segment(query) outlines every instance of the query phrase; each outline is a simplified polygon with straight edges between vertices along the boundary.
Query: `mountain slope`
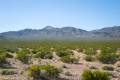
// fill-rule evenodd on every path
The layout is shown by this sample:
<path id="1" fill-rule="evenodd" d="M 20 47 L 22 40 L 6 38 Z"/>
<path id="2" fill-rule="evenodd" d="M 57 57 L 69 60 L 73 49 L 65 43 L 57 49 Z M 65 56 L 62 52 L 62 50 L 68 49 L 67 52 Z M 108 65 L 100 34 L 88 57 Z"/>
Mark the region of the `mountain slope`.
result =
<path id="1" fill-rule="evenodd" d="M 97 35 L 102 37 L 115 38 L 120 38 L 120 26 L 115 26 L 113 27 L 109 27 L 97 30 L 90 31 L 95 35 Z"/>
<path id="2" fill-rule="evenodd" d="M 60 28 L 56 28 L 49 26 L 46 27 L 42 29 L 37 30 L 33 29 L 26 29 L 18 31 L 13 31 L 1 33 L 0 36 L 4 36 L 8 38 L 30 38 L 28 39 L 35 38 L 52 38 L 50 37 L 55 38 L 60 38 L 75 37 L 85 37 L 85 36 L 88 32 L 84 30 L 75 28 L 73 27 L 68 27 Z"/>
<path id="3" fill-rule="evenodd" d="M 89 31 L 84 30 L 72 27 L 71 27 L 55 28 L 51 26 L 46 26 L 46 27 L 42 29 L 37 29 L 39 30 L 35 29 L 26 29 L 18 31 L 12 31 L 1 33 L 0 34 L 1 37 L 0 38 L 4 37 L 7 38 L 22 39 L 37 39 L 50 38 L 54 39 L 54 38 L 58 39 L 61 38 L 59 39 L 63 38 L 61 39 L 68 38 L 120 38 L 120 26 L 109 27 L 97 30 Z"/>

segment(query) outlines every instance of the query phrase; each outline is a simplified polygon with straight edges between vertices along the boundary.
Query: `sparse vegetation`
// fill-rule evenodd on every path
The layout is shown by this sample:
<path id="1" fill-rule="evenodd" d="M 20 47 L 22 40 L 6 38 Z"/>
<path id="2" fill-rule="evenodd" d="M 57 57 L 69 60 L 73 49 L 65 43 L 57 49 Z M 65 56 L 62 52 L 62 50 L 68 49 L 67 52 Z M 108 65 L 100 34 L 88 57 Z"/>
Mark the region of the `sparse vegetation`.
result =
<path id="1" fill-rule="evenodd" d="M 110 80 L 109 77 L 110 76 L 112 77 L 110 78 L 118 78 L 117 74 L 119 73 L 119 63 L 120 55 L 116 53 L 116 51 L 120 46 L 120 42 L 118 41 L 113 41 L 115 42 L 110 41 L 106 42 L 105 41 L 101 42 L 97 41 L 99 42 L 75 41 L 50 41 L 38 41 L 34 42 L 28 41 L 29 42 L 22 41 L 18 41 L 4 42 L 0 43 L 3 46 L 0 46 L 1 53 L 0 51 L 0 65 L 4 65 L 2 66 L 0 66 L 1 70 L 1 75 L 6 76 L 17 76 L 22 78 L 24 76 L 29 78 L 40 79 L 44 80 L 44 79 L 60 80 L 57 78 L 60 78 L 63 80 L 70 77 L 74 77 L 73 71 L 73 69 L 75 73 L 81 73 L 85 68 L 90 69 L 90 71 L 85 71 L 80 78 L 78 77 L 81 80 L 81 78 L 86 80 L 91 80 L 91 74 L 92 76 L 92 80 Z M 107 74 L 109 73 L 101 72 L 104 71 L 106 71 L 113 75 L 108 75 Z M 64 73 L 60 73 L 62 69 L 64 70 L 66 70 L 62 72 Z M 84 77 L 87 76 L 87 78 L 83 78 L 83 74 L 84 74 Z M 75 74 L 75 76 L 79 76 L 79 74 Z M 99 71 L 102 67 L 103 70 L 101 71 Z M 29 73 L 29 76 L 25 75 Z M 101 52 L 96 52 L 99 50 Z M 114 70 L 114 74 L 113 72 Z"/>

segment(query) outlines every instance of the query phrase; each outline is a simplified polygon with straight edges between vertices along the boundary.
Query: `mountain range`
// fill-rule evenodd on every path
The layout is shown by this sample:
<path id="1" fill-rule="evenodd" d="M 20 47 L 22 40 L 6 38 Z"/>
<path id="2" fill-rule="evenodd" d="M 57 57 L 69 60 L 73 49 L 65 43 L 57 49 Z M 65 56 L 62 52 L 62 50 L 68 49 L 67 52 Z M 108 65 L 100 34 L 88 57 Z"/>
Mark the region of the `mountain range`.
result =
<path id="1" fill-rule="evenodd" d="M 50 26 L 46 26 L 45 28 L 41 29 L 26 29 L 18 31 L 12 31 L 0 33 L 0 39 L 45 39 L 43 38 L 52 39 L 61 39 L 72 38 L 70 39 L 74 38 L 72 39 L 79 38 L 90 38 L 88 39 L 97 38 L 107 38 L 116 39 L 120 39 L 120 26 L 107 27 L 105 28 L 94 30 L 88 31 L 81 29 L 80 29 L 73 27 L 69 27 L 57 28 Z"/>

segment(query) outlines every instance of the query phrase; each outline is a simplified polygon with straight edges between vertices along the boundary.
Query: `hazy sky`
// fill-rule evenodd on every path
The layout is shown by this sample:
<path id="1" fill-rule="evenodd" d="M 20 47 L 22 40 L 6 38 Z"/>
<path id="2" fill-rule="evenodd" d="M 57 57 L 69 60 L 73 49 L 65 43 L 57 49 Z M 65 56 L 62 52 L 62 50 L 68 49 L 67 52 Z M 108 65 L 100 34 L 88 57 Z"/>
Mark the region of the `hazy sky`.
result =
<path id="1" fill-rule="evenodd" d="M 120 0 L 0 0 L 0 32 L 8 31 L 13 30 L 18 30 L 27 28 L 40 29 L 46 26 L 46 25 L 50 25 L 56 27 L 72 26 L 75 27 L 87 30 L 98 29 L 104 27 L 112 26 L 116 25 L 120 25 Z"/>

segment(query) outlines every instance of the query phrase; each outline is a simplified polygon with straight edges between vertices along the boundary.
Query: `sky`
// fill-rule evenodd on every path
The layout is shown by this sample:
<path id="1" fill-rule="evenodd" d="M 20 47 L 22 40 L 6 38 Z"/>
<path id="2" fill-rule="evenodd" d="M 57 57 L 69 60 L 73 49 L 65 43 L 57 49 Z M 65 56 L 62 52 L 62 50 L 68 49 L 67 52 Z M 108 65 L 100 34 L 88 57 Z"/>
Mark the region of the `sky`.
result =
<path id="1" fill-rule="evenodd" d="M 0 0 L 0 32 L 13 31 L 29 28 L 32 29 L 40 29 L 48 25 L 50 25 L 54 27 L 61 27 L 70 26 L 86 30 L 101 29 L 99 28 L 114 26 L 120 26 L 120 0 Z"/>

